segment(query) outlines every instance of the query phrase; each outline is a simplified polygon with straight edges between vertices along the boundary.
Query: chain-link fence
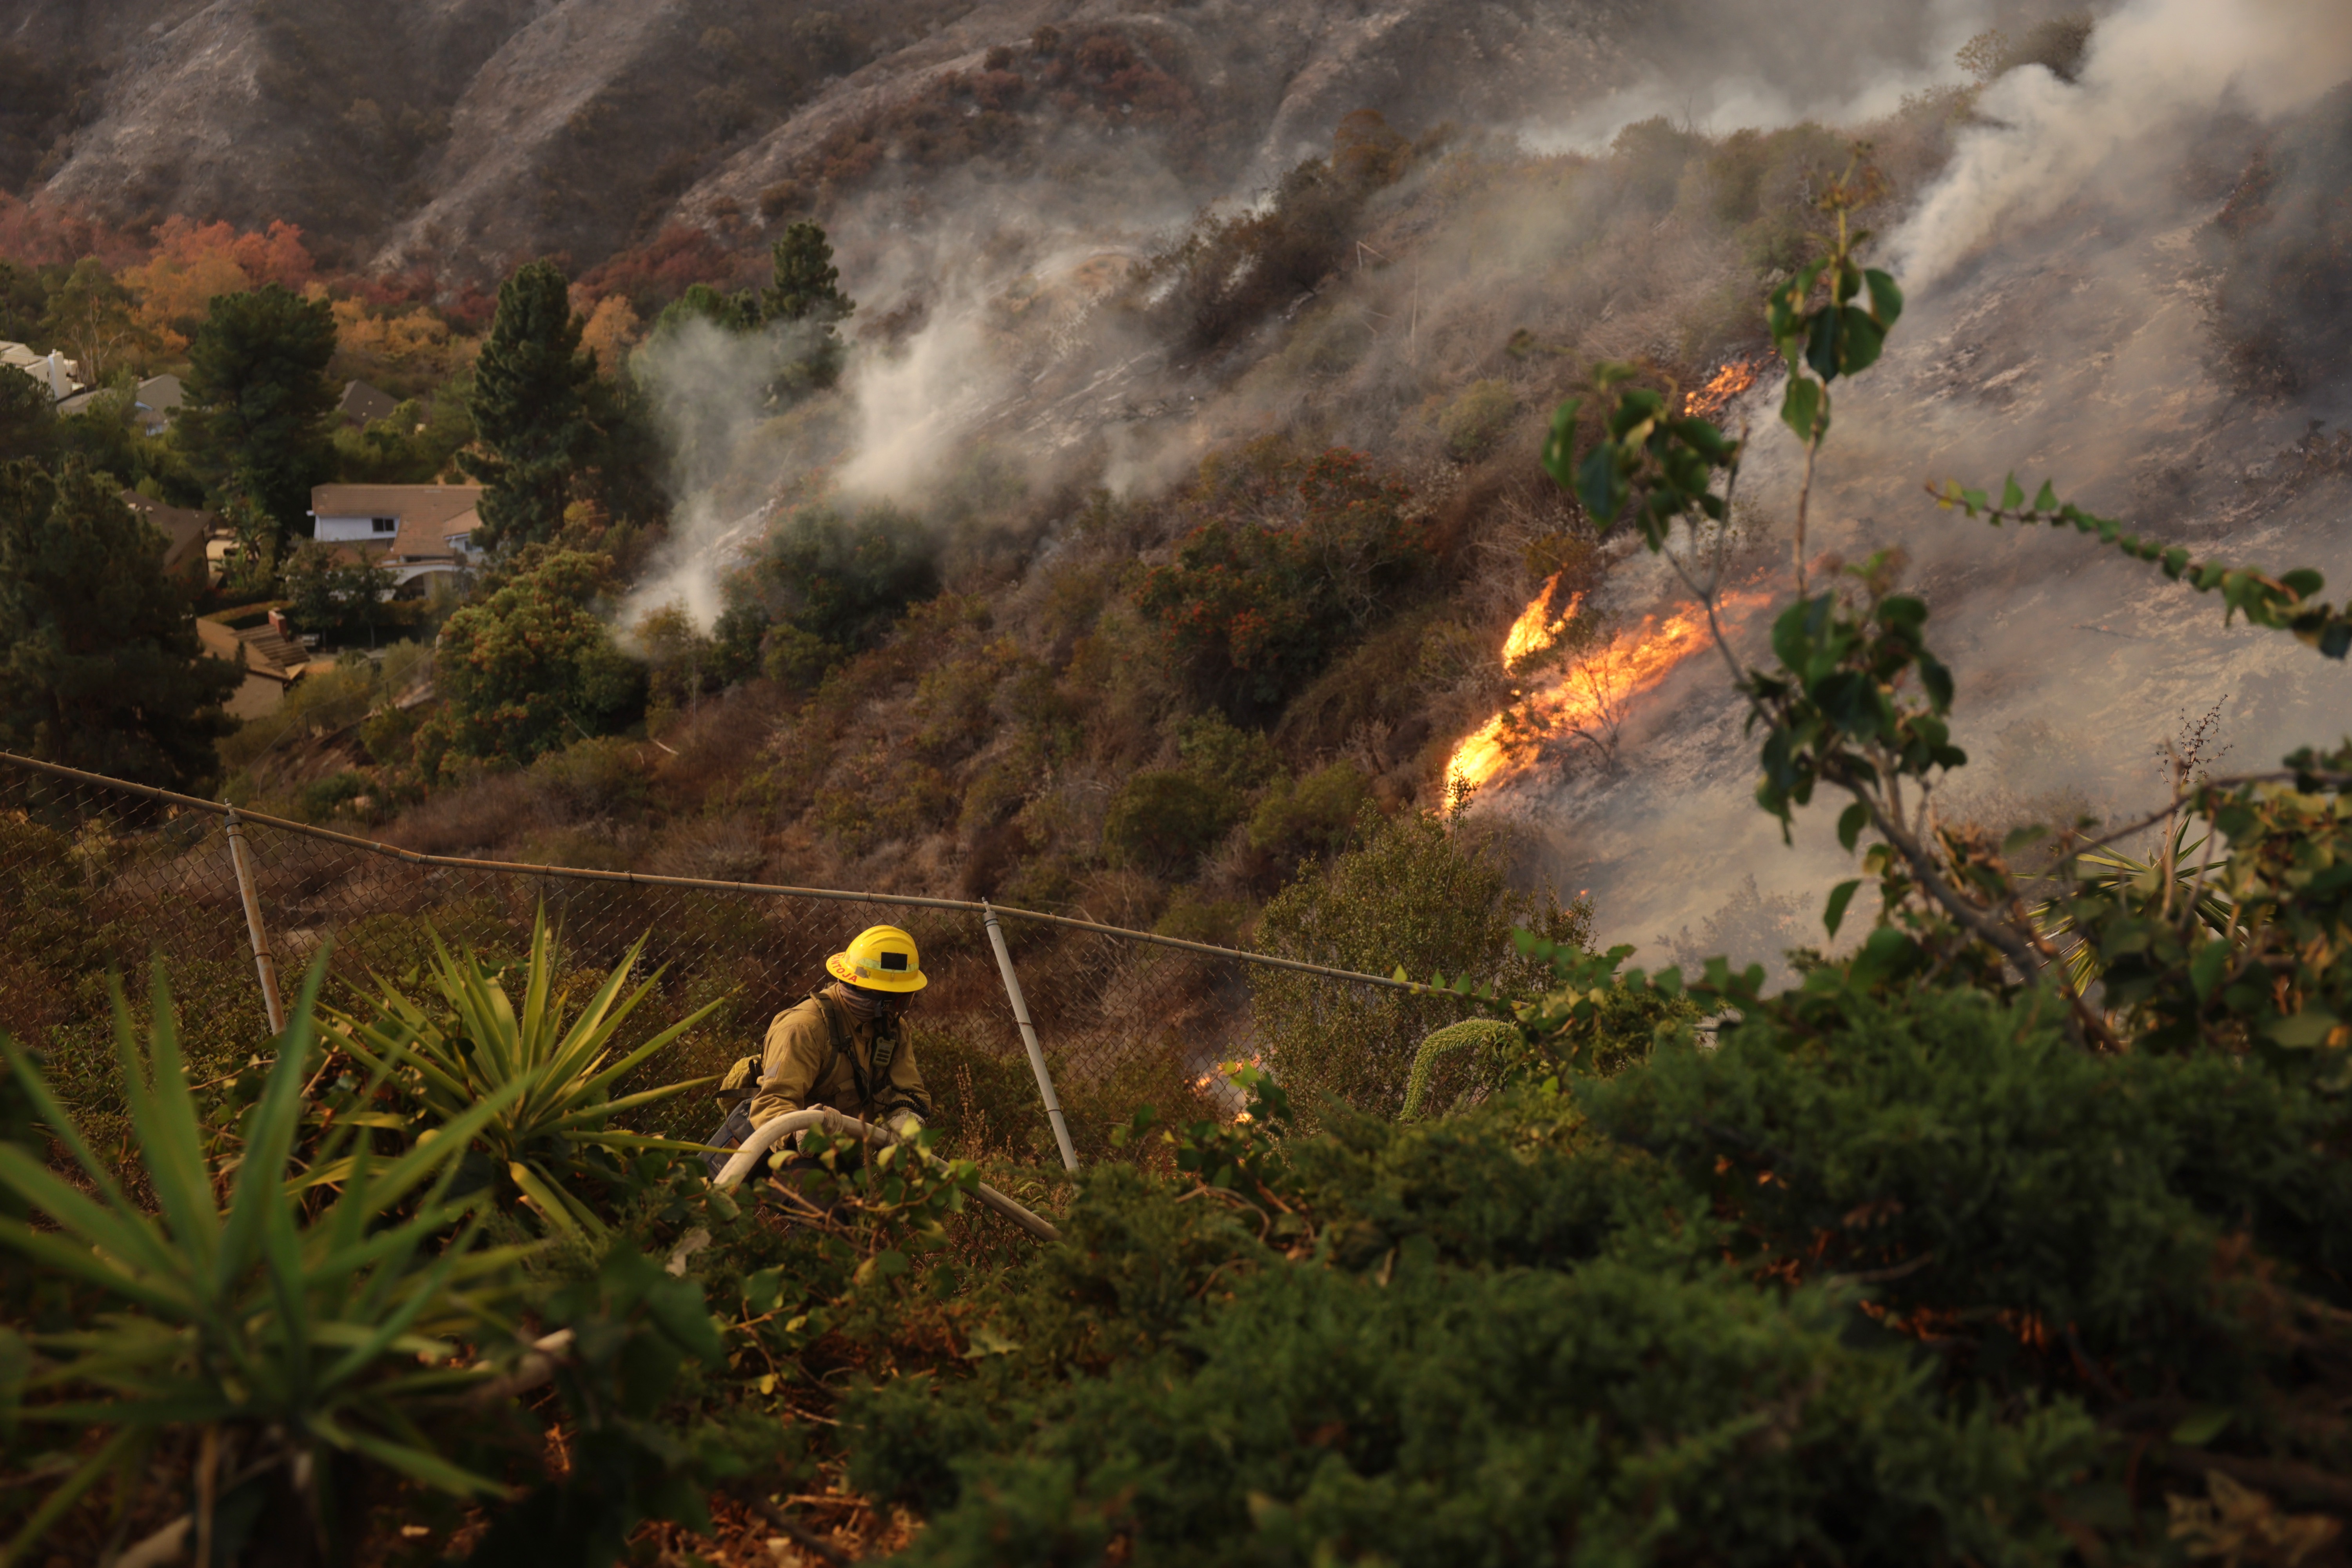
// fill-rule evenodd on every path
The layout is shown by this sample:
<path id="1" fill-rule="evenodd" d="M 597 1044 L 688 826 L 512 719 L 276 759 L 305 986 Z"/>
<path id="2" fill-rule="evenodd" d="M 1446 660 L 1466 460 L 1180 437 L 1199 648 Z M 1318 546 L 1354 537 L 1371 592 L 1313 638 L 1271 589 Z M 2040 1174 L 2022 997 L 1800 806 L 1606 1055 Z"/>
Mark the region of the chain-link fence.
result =
<path id="1" fill-rule="evenodd" d="M 54 982 L 56 973 L 136 972 L 159 956 L 168 973 L 202 969 L 220 982 L 242 966 L 257 1035 L 273 984 L 289 1004 L 316 958 L 325 953 L 331 995 L 354 1002 L 381 981 L 403 984 L 428 956 L 433 934 L 488 955 L 520 955 L 541 906 L 559 933 L 564 970 L 583 979 L 614 966 L 642 939 L 644 973 L 659 977 L 656 997 L 641 1016 L 647 1033 L 714 1001 L 719 1011 L 673 1052 L 664 1076 L 700 1076 L 758 1049 L 769 1018 L 825 982 L 823 960 L 868 924 L 900 924 L 917 938 L 930 981 L 916 1016 L 915 1048 L 936 1099 L 976 1131 L 1013 1140 L 1025 1122 L 1040 1153 L 1086 1156 L 1143 1102 L 1171 1113 L 1226 1107 L 1219 1064 L 1254 1055 L 1250 967 L 1276 965 L 1335 993 L 1410 989 L 1394 981 L 1050 915 L 949 900 L 735 883 L 432 856 L 0 752 L 0 1027 L 36 1036 L 62 1008 L 89 1004 Z M 1039 1111 L 1058 1093 L 1068 1124 L 1048 1142 Z"/>

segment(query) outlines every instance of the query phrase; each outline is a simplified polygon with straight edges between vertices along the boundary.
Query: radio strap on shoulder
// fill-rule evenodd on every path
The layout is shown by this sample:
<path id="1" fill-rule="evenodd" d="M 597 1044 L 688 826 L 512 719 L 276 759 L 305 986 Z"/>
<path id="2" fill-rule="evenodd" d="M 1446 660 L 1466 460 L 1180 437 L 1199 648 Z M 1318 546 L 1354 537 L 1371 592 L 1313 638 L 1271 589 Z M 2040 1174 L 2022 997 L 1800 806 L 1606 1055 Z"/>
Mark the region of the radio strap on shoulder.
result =
<path id="1" fill-rule="evenodd" d="M 812 992 L 811 998 L 817 1005 L 826 1023 L 829 1047 L 835 1060 L 846 1057 L 859 1098 L 861 1110 L 871 1103 L 872 1096 L 866 1073 L 860 1064 L 849 1039 L 847 1027 L 841 1018 L 842 1009 L 820 992 Z M 829 1059 L 826 1069 L 828 1074 L 833 1064 Z"/>

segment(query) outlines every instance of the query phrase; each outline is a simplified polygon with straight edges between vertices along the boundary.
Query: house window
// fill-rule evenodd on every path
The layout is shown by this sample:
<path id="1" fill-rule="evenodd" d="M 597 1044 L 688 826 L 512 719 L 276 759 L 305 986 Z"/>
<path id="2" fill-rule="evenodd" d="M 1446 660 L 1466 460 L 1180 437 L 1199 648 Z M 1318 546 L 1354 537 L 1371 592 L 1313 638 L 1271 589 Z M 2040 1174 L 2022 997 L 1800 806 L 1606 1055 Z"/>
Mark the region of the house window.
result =
<path id="1" fill-rule="evenodd" d="M 370 519 L 372 532 L 376 535 L 390 535 L 397 532 L 399 520 L 395 517 L 379 517 Z"/>

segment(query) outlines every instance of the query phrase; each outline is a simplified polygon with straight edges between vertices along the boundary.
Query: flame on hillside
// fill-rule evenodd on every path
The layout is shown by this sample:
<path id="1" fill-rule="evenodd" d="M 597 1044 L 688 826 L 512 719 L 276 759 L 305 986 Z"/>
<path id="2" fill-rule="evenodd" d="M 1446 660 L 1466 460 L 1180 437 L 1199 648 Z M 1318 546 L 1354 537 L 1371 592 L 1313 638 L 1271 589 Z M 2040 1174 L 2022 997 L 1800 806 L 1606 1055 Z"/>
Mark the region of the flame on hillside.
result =
<path id="1" fill-rule="evenodd" d="M 1446 765 L 1449 788 L 1478 787 L 1520 776 L 1533 766 L 1547 742 L 1568 740 L 1612 741 L 1632 700 L 1659 686 L 1685 658 L 1706 646 L 1710 637 L 1704 609 L 1696 605 L 1647 616 L 1548 675 L 1545 684 L 1461 741 Z M 1581 604 L 1580 595 L 1553 619 L 1549 609 L 1556 577 L 1515 622 L 1506 640 L 1502 658 L 1507 672 L 1517 660 L 1552 646 Z M 1737 611 L 1765 601 L 1760 593 L 1726 594 L 1722 607 Z"/>
<path id="2" fill-rule="evenodd" d="M 1556 616 L 1550 615 L 1550 605 L 1560 574 L 1556 572 L 1546 581 L 1538 594 L 1515 621 L 1506 637 L 1502 658 L 1507 669 L 1524 659 L 1549 648 L 1569 624 L 1581 602 L 1581 595 L 1574 595 Z"/>
<path id="3" fill-rule="evenodd" d="M 1684 410 L 1685 416 L 1711 419 L 1727 408 L 1733 400 L 1755 385 L 1765 360 L 1734 360 L 1724 364 L 1703 388 L 1686 395 Z"/>
<path id="4" fill-rule="evenodd" d="M 1446 767 L 1449 789 L 1480 786 L 1517 776 L 1531 767 L 1547 742 L 1580 739 L 1610 750 L 1631 700 L 1654 688 L 1709 636 L 1705 612 L 1696 606 L 1650 616 L 1613 637 L 1606 646 L 1575 657 L 1513 707 L 1499 713 L 1459 743 Z M 1583 605 L 1583 595 L 1575 595 L 1556 614 L 1551 607 L 1560 576 L 1555 573 L 1513 623 L 1503 643 L 1502 665 L 1513 676 L 1523 662 L 1552 647 Z M 1702 388 L 1685 395 L 1684 414 L 1711 419 L 1755 385 L 1770 359 L 1760 357 L 1726 362 Z M 1734 611 L 1763 601 L 1760 594 L 1728 594 L 1721 608 Z"/>

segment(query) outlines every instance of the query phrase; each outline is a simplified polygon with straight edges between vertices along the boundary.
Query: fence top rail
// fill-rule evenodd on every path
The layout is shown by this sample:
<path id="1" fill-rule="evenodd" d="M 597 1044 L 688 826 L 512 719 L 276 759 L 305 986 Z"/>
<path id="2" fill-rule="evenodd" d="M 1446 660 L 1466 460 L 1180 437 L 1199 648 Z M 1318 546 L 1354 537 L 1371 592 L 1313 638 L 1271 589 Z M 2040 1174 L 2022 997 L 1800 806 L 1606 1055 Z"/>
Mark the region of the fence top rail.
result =
<path id="1" fill-rule="evenodd" d="M 868 903 L 988 914 L 1089 932 L 1265 967 L 1277 968 L 1420 994 L 1458 996 L 1452 989 L 1195 942 L 1074 918 L 972 900 L 653 875 L 643 873 L 481 859 L 430 854 L 52 763 L 0 751 L 0 763 L 331 843 L 415 865 L 513 875 L 762 896 Z"/>

